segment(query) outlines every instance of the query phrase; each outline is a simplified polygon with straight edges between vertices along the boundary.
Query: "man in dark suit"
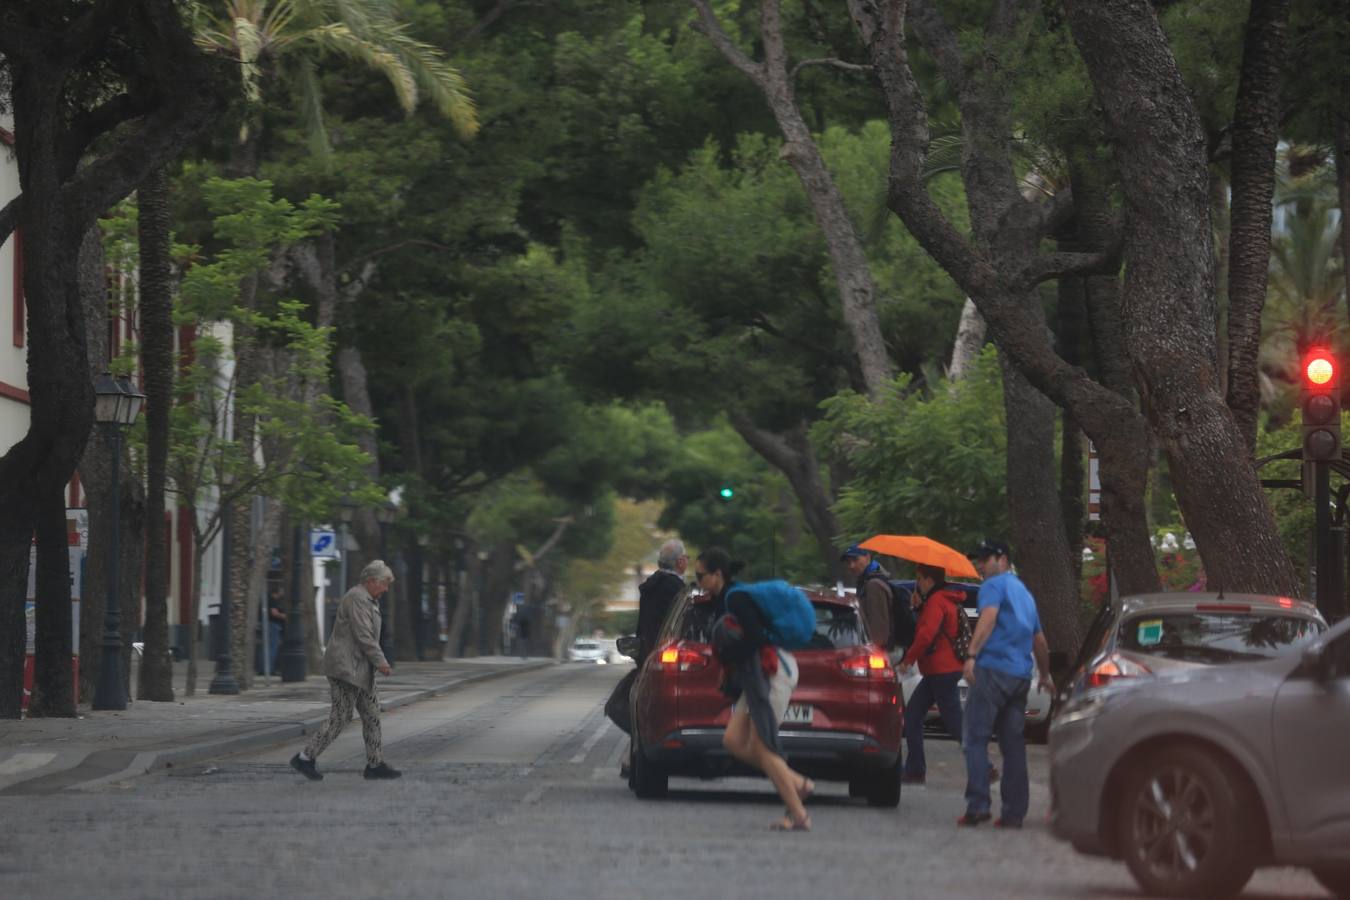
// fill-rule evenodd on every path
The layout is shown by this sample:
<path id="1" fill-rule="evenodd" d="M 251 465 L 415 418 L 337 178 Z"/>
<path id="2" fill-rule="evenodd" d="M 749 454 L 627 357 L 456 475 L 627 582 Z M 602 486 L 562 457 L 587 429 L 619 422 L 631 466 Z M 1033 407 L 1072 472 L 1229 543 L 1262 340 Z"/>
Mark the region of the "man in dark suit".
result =
<path id="1" fill-rule="evenodd" d="M 640 645 L 638 661 L 639 667 L 647 655 L 655 649 L 661 627 L 674 601 L 685 587 L 683 576 L 688 564 L 688 557 L 681 541 L 673 539 L 663 543 L 658 553 L 658 569 L 642 583 L 639 589 L 639 612 L 637 630 Z"/>

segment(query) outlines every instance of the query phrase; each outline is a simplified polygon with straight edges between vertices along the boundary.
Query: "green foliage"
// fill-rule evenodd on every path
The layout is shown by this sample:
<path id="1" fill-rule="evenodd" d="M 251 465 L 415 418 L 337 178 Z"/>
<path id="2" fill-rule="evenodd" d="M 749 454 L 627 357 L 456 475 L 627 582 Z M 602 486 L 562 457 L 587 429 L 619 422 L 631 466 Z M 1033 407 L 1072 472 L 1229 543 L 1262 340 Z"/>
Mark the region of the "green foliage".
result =
<path id="1" fill-rule="evenodd" d="M 384 493 L 364 475 L 369 459 L 355 443 L 358 435 L 374 426 L 327 393 L 332 333 L 309 322 L 303 302 L 277 297 L 270 312 L 247 310 L 237 304 L 240 280 L 261 273 L 279 249 L 333 227 L 337 211 L 333 204 L 315 196 L 298 206 L 274 197 L 268 181 L 208 178 L 201 187 L 221 249 L 200 259 L 184 276 L 174 317 L 179 325 L 191 325 L 198 331 L 190 363 L 181 374 L 176 387 L 178 399 L 171 416 L 170 487 L 189 508 L 214 507 L 260 494 L 277 498 L 306 518 L 323 518 L 345 497 L 370 505 L 381 501 Z M 243 391 L 237 390 L 233 362 L 241 352 L 268 354 L 282 363 Z M 232 435 L 232 410 L 237 409 L 254 420 L 258 445 L 246 445 Z M 201 545 L 208 543 L 221 521 L 214 510 L 204 524 L 194 518 Z"/>
<path id="2" fill-rule="evenodd" d="M 812 432 L 824 452 L 836 456 L 854 475 L 841 490 L 835 510 L 846 538 L 858 539 L 878 533 L 923 534 L 956 547 L 971 546 L 983 535 L 1009 532 L 1006 498 L 1006 442 L 1000 374 L 996 351 L 987 347 L 972 372 L 962 382 L 937 384 L 929 394 L 913 389 L 909 376 L 900 376 L 887 396 L 874 404 L 850 392 L 824 403 L 826 417 Z"/>

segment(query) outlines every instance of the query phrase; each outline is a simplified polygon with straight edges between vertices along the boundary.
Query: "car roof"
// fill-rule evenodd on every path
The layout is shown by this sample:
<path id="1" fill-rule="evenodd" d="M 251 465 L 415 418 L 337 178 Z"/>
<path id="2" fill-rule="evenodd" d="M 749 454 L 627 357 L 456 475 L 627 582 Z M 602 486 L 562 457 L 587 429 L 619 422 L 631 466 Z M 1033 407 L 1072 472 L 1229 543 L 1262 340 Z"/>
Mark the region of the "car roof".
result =
<path id="1" fill-rule="evenodd" d="M 1294 613 L 1310 617 L 1321 618 L 1316 607 L 1307 601 L 1282 596 L 1205 591 L 1187 592 L 1162 592 L 1122 596 L 1118 602 L 1121 615 L 1127 615 L 1143 612 L 1192 612 L 1202 605 L 1217 607 L 1212 611 L 1220 611 L 1220 607 L 1231 607 L 1234 612 L 1240 611 L 1240 607 L 1249 607 L 1251 612 Z"/>
<path id="2" fill-rule="evenodd" d="M 802 586 L 797 587 L 814 603 L 824 603 L 842 606 L 854 606 L 854 598 L 850 595 L 838 595 L 831 589 Z M 690 595 L 690 601 L 694 604 L 703 604 L 711 601 L 711 595 L 704 592 L 697 592 Z"/>

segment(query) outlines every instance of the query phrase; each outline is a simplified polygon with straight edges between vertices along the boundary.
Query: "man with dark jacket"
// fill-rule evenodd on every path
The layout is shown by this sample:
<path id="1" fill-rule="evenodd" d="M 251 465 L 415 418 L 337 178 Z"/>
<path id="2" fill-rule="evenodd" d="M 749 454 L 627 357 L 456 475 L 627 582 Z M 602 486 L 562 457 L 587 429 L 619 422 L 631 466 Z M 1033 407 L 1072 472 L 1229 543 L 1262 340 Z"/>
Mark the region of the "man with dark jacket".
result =
<path id="1" fill-rule="evenodd" d="M 639 589 L 639 612 L 636 636 L 640 642 L 636 659 L 637 667 L 618 682 L 605 705 L 605 714 L 624 732 L 631 733 L 630 709 L 629 703 L 631 691 L 644 660 L 655 649 L 662 624 L 675 601 L 685 589 L 683 575 L 689 562 L 682 541 L 672 539 L 664 543 L 658 552 L 658 569 L 642 583 Z M 621 777 L 628 777 L 628 766 L 625 762 L 621 767 Z"/>
<path id="2" fill-rule="evenodd" d="M 639 655 L 637 660 L 639 667 L 647 655 L 655 649 L 661 627 L 674 601 L 685 588 L 683 576 L 688 564 L 688 557 L 681 541 L 673 539 L 663 543 L 658 553 L 658 569 L 642 583 L 639 589 L 639 612 L 637 630 L 639 641 Z"/>
<path id="3" fill-rule="evenodd" d="M 889 583 L 890 575 L 881 565 L 873 560 L 871 552 L 855 544 L 844 551 L 840 557 L 856 580 L 857 602 L 870 639 L 892 655 L 898 648 L 892 646 L 892 631 L 891 612 L 893 597 Z"/>

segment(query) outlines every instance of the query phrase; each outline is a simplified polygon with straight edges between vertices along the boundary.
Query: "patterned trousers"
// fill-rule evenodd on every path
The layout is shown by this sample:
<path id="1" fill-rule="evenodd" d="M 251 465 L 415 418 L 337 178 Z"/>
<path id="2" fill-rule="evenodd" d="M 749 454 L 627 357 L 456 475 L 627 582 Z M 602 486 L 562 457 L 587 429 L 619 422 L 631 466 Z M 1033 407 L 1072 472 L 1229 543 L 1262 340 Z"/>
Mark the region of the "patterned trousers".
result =
<path id="1" fill-rule="evenodd" d="M 370 767 L 379 766 L 383 759 L 379 701 L 375 691 L 367 692 L 349 683 L 329 677 L 332 704 L 329 719 L 320 730 L 316 732 L 305 747 L 305 753 L 308 758 L 315 759 L 336 739 L 351 718 L 354 707 L 360 716 L 367 763 Z"/>

